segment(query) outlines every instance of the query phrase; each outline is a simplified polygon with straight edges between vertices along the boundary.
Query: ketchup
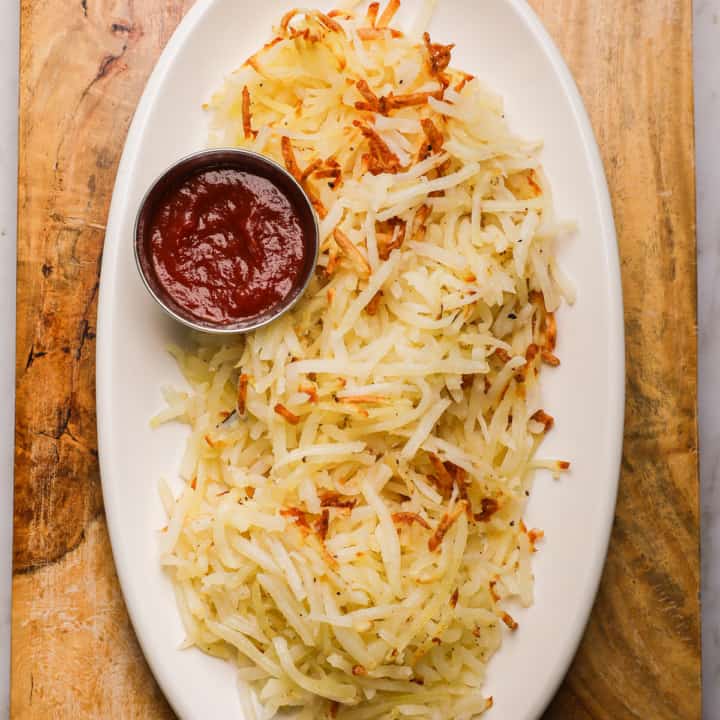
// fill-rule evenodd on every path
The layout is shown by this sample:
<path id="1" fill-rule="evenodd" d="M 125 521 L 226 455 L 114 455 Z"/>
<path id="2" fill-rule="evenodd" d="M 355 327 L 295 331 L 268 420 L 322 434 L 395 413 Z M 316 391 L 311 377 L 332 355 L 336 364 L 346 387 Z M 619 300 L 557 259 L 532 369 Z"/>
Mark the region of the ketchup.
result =
<path id="1" fill-rule="evenodd" d="M 284 302 L 301 284 L 311 229 L 289 197 L 270 179 L 232 167 L 216 167 L 196 170 L 182 177 L 164 191 L 148 215 L 143 230 L 146 261 L 154 276 L 156 288 L 171 304 L 196 320 L 221 326 L 226 326 L 261 315 Z"/>

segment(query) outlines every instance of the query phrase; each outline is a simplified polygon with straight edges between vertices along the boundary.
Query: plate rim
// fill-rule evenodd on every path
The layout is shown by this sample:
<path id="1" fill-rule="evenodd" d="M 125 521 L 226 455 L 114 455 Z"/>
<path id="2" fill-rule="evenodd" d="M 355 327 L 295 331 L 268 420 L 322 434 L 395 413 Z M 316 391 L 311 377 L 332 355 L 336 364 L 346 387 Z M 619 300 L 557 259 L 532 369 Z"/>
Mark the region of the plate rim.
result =
<path id="1" fill-rule="evenodd" d="M 608 425 L 611 442 L 609 467 L 616 469 L 608 477 L 603 535 L 591 560 L 590 574 L 594 581 L 586 583 L 582 593 L 582 607 L 565 649 L 554 682 L 547 682 L 534 705 L 535 717 L 540 717 L 564 680 L 584 635 L 597 595 L 607 558 L 619 487 L 624 431 L 625 397 L 625 346 L 624 317 L 619 249 L 609 188 L 603 163 L 589 116 L 576 83 L 561 53 L 539 17 L 525 0 L 501 0 L 511 8 L 526 25 L 546 57 L 567 99 L 591 169 L 590 178 L 601 224 L 600 233 L 607 259 L 609 302 L 607 308 L 608 336 L 615 347 L 609 353 L 608 382 L 614 393 Z M 155 680 L 178 717 L 185 716 L 168 675 L 163 669 L 159 654 L 137 630 L 136 620 L 142 613 L 137 599 L 130 591 L 132 570 L 121 549 L 123 531 L 116 513 L 107 510 L 115 505 L 113 484 L 109 480 L 114 471 L 108 460 L 112 431 L 109 373 L 112 345 L 113 305 L 110 300 L 116 283 L 115 254 L 106 251 L 115 245 L 123 214 L 123 190 L 127 184 L 137 148 L 153 106 L 155 97 L 176 56 L 206 12 L 219 0 L 197 0 L 179 23 L 152 69 L 131 121 L 116 174 L 106 229 L 98 299 L 96 356 L 96 413 L 99 465 L 105 515 L 114 563 L 122 595 L 134 633 Z"/>

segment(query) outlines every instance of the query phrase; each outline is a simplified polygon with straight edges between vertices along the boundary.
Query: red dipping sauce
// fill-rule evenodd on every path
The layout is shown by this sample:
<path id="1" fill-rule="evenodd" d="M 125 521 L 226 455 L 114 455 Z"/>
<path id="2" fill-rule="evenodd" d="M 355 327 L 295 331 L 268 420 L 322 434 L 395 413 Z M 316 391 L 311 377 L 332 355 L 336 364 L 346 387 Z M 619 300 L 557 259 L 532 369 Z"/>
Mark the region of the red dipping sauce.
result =
<path id="1" fill-rule="evenodd" d="M 317 243 L 316 225 L 309 202 L 299 186 L 281 168 L 258 156 L 249 155 L 255 167 L 248 167 L 244 153 L 238 153 L 239 163 L 218 162 L 218 155 L 236 156 L 234 151 L 210 151 L 207 155 L 214 156 L 212 164 L 182 169 L 183 161 L 162 178 L 150 192 L 138 219 L 136 249 L 141 269 L 153 294 L 180 318 L 207 329 L 243 329 L 247 325 L 257 326 L 275 315 L 298 297 L 313 270 Z"/>

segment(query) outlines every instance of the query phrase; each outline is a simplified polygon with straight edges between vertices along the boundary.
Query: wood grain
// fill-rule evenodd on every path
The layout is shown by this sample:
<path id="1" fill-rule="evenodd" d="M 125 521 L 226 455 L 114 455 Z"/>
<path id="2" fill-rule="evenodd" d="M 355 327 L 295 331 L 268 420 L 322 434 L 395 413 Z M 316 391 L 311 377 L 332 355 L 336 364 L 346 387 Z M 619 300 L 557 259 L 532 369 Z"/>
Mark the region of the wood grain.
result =
<path id="1" fill-rule="evenodd" d="M 696 407 L 696 280 L 691 3 L 674 0 L 639 2 L 588 2 L 584 0 L 532 0 L 576 78 L 594 126 L 609 182 L 619 240 L 625 309 L 627 393 L 622 475 L 610 550 L 594 612 L 570 672 L 546 715 L 547 720 L 636 718 L 657 720 L 700 719 L 699 530 Z"/>
<path id="2" fill-rule="evenodd" d="M 21 54 L 17 330 L 17 384 L 11 717 L 16 718 L 159 718 L 172 716 L 146 666 L 129 623 L 114 570 L 103 515 L 97 461 L 94 396 L 94 367 L 96 302 L 105 223 L 117 165 L 131 116 L 153 63 L 191 2 L 80 0 L 25 0 L 21 7 Z"/>
<path id="3" fill-rule="evenodd" d="M 144 662 L 126 614 L 113 567 L 104 520 L 97 464 L 94 398 L 94 337 L 98 276 L 106 218 L 114 176 L 129 122 L 151 67 L 191 1 L 23 0 L 21 8 L 21 57 L 15 509 L 11 717 L 18 719 L 159 718 L 173 717 Z M 700 719 L 698 504 L 696 412 L 695 255 L 691 40 L 691 2 L 684 0 L 531 0 L 570 64 L 593 121 L 609 179 L 621 250 L 627 344 L 627 408 L 622 480 L 610 552 L 593 616 L 569 674 L 545 716 L 548 720 Z"/>

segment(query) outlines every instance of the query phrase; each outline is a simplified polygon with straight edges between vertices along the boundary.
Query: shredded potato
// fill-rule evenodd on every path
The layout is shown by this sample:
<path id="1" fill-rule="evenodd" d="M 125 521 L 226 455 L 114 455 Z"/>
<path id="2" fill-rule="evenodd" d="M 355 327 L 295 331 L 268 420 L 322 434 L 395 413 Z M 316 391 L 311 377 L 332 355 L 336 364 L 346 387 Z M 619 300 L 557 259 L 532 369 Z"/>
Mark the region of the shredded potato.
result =
<path id="1" fill-rule="evenodd" d="M 321 251 L 316 275 L 300 304 L 269 326 L 230 342 L 196 336 L 190 350 L 172 349 L 192 391 L 164 390 L 168 406 L 155 422 L 185 421 L 192 429 L 181 471 L 186 485 L 177 497 L 162 488 L 169 521 L 161 536 L 162 561 L 172 575 L 189 645 L 237 663 L 240 679 L 256 688 L 266 719 L 284 707 L 302 708 L 301 717 L 470 719 L 481 715 L 493 702 L 482 691 L 486 663 L 517 624 L 507 611 L 507 600 L 532 604 L 531 556 L 543 531 L 526 529 L 522 517 L 535 468 L 566 471 L 569 462 L 533 459 L 537 446 L 555 420 L 539 406 L 538 380 L 543 364 L 557 365 L 555 309 L 573 293 L 555 261 L 554 241 L 560 230 L 554 218 L 550 188 L 538 161 L 539 145 L 513 136 L 505 122 L 501 100 L 470 75 L 450 66 L 452 45 L 434 44 L 424 31 L 434 2 L 427 1 L 409 35 L 392 26 L 398 0 L 383 7 L 347 2 L 342 12 L 292 11 L 281 19 L 271 40 L 231 76 L 209 104 L 213 145 L 247 147 L 283 162 L 306 190 L 321 220 Z"/>

